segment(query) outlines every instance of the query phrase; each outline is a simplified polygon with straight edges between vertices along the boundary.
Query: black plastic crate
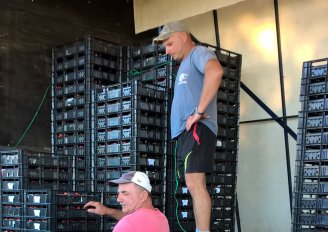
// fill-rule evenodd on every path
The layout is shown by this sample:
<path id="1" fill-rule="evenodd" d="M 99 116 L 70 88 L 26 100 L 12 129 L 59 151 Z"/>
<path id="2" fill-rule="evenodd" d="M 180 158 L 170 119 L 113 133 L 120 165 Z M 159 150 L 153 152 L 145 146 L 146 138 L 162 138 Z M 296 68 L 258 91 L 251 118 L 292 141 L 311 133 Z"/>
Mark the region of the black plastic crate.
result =
<path id="1" fill-rule="evenodd" d="M 312 183 L 303 183 L 302 186 L 302 192 L 307 193 L 323 194 L 327 194 L 328 192 L 328 182 L 314 182 Z"/>
<path id="2" fill-rule="evenodd" d="M 59 145 L 56 150 L 58 154 L 61 154 L 69 156 L 86 156 L 90 154 L 89 145 L 88 147 L 88 142 L 82 142 L 78 143 L 74 143 L 62 145 L 64 146 L 60 148 L 59 149 Z M 84 140 L 89 140 L 88 137 L 80 137 L 80 135 L 78 138 L 86 139 Z"/>
<path id="3" fill-rule="evenodd" d="M 220 218 L 224 219 L 222 218 L 234 218 L 234 214 L 233 216 L 234 211 L 232 207 L 223 207 L 221 208 L 212 208 L 212 213 L 211 217 L 214 219 Z"/>
<path id="4" fill-rule="evenodd" d="M 122 148 L 121 152 L 123 153 L 138 152 L 152 153 L 159 154 L 163 154 L 164 148 L 165 143 L 158 143 L 160 142 L 154 143 L 148 143 L 148 141 L 143 141 L 138 139 L 133 138 L 132 140 L 127 140 L 126 142 L 122 141 Z"/>
<path id="5" fill-rule="evenodd" d="M 223 174 L 211 174 L 206 176 L 206 183 L 210 183 L 214 185 L 234 185 L 236 182 L 236 177 L 235 175 Z"/>
<path id="6" fill-rule="evenodd" d="M 133 81 L 125 82 L 120 84 L 112 85 L 108 87 L 96 90 L 95 95 L 96 93 L 95 99 L 98 101 L 102 101 L 106 100 L 108 101 L 123 98 L 130 97 L 134 95 L 142 96 L 148 98 L 148 99 L 152 99 L 157 101 L 161 99 L 164 100 L 165 98 L 165 91 L 160 89 L 156 86 L 155 85 L 145 84 L 140 81 L 135 80 Z"/>
<path id="7" fill-rule="evenodd" d="M 225 174 L 225 173 L 234 175 L 235 174 L 236 176 L 236 162 L 229 163 L 215 162 L 214 164 L 214 168 L 213 172 L 217 174 Z"/>
<path id="8" fill-rule="evenodd" d="M 219 114 L 217 115 L 218 125 L 222 127 L 222 126 L 227 127 L 237 127 L 238 125 L 238 115 L 234 116 L 231 116 L 223 114 Z"/>
<path id="9" fill-rule="evenodd" d="M 192 198 L 190 197 L 176 197 L 176 199 L 179 210 L 185 210 L 185 208 L 192 208 L 193 204 L 192 202 Z"/>
<path id="10" fill-rule="evenodd" d="M 231 116 L 235 116 L 239 114 L 239 105 L 237 104 L 232 105 L 222 102 L 218 102 L 217 105 L 218 114 L 225 114 Z"/>
<path id="11" fill-rule="evenodd" d="M 40 156 L 41 157 L 46 157 L 51 155 L 49 154 L 51 153 L 42 151 L 43 152 L 37 151 L 28 150 L 18 149 L 3 149 L 5 150 L 0 150 L 0 152 L 1 160 L 0 165 L 14 165 L 23 164 L 23 157 L 27 157 L 26 158 L 31 156 L 36 157 Z"/>
<path id="12" fill-rule="evenodd" d="M 225 74 L 234 79 L 240 80 L 240 71 L 242 59 L 241 55 L 227 50 L 221 49 L 216 49 L 216 54 L 219 61 L 223 67 L 230 67 L 229 72 L 228 72 Z M 235 69 L 234 76 L 230 70 L 231 69 Z"/>
<path id="13" fill-rule="evenodd" d="M 1 225 L 1 229 L 5 231 L 6 230 L 16 230 L 20 231 L 24 229 L 24 218 L 22 217 L 15 218 L 11 217 L 3 217 L 2 215 L 1 219 L 2 219 Z"/>
<path id="14" fill-rule="evenodd" d="M 319 168 L 319 165 L 314 165 L 310 167 L 304 167 L 303 176 L 307 178 L 323 177 L 328 176 L 328 166 L 320 166 Z"/>
<path id="15" fill-rule="evenodd" d="M 33 189 L 48 188 L 53 189 L 58 186 L 59 182 L 58 177 L 59 179 L 59 171 L 56 169 L 33 169 L 29 168 L 25 170 L 24 169 L 24 173 L 21 172 L 19 176 L 15 177 L 4 177 L 4 175 L 0 181 L 1 185 L 1 189 L 4 191 L 14 190 L 14 191 L 18 190 L 27 189 Z M 7 171 L 7 169 L 6 169 L 2 171 Z"/>
<path id="16" fill-rule="evenodd" d="M 53 57 L 58 60 L 67 59 L 67 57 L 77 56 L 82 56 L 86 54 L 87 53 L 94 52 L 96 53 L 95 57 L 105 56 L 108 57 L 120 57 L 121 55 L 121 46 L 115 44 L 101 39 L 90 36 L 86 36 L 86 37 L 80 39 L 63 45 L 57 46 L 57 47 L 53 49 Z"/>
<path id="17" fill-rule="evenodd" d="M 213 198 L 212 199 L 212 207 L 214 207 L 233 208 L 235 203 L 233 197 L 227 198 L 228 197 L 222 198 L 215 197 Z"/>
<path id="18" fill-rule="evenodd" d="M 131 140 L 114 141 L 105 143 L 98 143 L 96 146 L 96 151 L 97 155 L 114 154 L 122 154 L 134 152 L 143 152 L 148 153 L 163 154 L 165 144 L 162 142 L 161 144 L 159 141 L 156 143 L 151 144 L 144 140 L 145 141 L 138 139 L 140 138 L 131 138 Z"/>
<path id="19" fill-rule="evenodd" d="M 223 78 L 221 81 L 221 82 L 220 86 L 219 91 L 224 91 L 226 92 L 239 94 L 239 81 L 234 80 L 226 78 Z M 225 71 L 227 71 L 227 69 L 225 68 L 222 69 Z"/>
<path id="20" fill-rule="evenodd" d="M 53 210 L 51 206 L 49 205 L 37 205 L 39 206 L 33 205 L 27 205 L 25 209 L 25 215 L 29 220 L 36 219 L 45 219 L 53 217 Z"/>
<path id="21" fill-rule="evenodd" d="M 25 203 L 29 205 L 43 205 L 52 204 L 56 203 L 56 195 L 57 191 L 45 190 L 26 190 L 25 193 Z"/>
<path id="22" fill-rule="evenodd" d="M 327 144 L 328 142 L 328 132 L 318 133 L 310 133 L 310 132 L 305 134 L 305 143 L 308 144 Z"/>
<path id="23" fill-rule="evenodd" d="M 211 225 L 211 229 L 215 231 L 222 231 L 229 232 L 233 232 L 235 231 L 234 227 L 235 223 L 232 219 L 228 218 L 229 219 L 225 218 L 224 219 L 220 219 L 212 220 Z"/>
<path id="24" fill-rule="evenodd" d="M 176 208 L 176 204 L 175 199 L 174 200 L 172 197 L 171 202 L 175 202 L 173 204 L 167 203 L 168 206 L 166 211 L 166 215 L 169 219 L 179 220 L 180 222 L 185 221 L 189 221 L 193 223 L 194 221 L 194 216 L 192 207 L 180 207 Z M 188 202 L 190 202 L 189 200 L 188 198 Z M 182 205 L 182 200 L 181 203 Z"/>
<path id="25" fill-rule="evenodd" d="M 307 96 L 312 97 L 310 96 L 315 95 L 324 98 L 324 94 L 327 93 L 328 88 L 326 80 L 325 79 L 327 78 L 323 78 L 319 80 L 321 81 L 319 82 L 310 82 L 311 79 L 302 79 L 301 84 L 301 91 L 300 95 L 303 96 Z"/>
<path id="26" fill-rule="evenodd" d="M 217 94 L 217 101 L 220 102 L 228 104 L 237 104 L 239 101 L 239 95 L 236 93 L 224 92 L 226 91 L 219 90 Z"/>
<path id="27" fill-rule="evenodd" d="M 1 203 L 0 205 L 1 209 L 1 215 L 4 217 L 14 217 L 12 218 L 23 217 L 25 215 L 24 212 L 24 205 L 22 204 L 14 204 L 16 205 L 9 204 L 5 204 Z"/>
<path id="28" fill-rule="evenodd" d="M 76 169 L 89 169 L 91 166 L 91 156 L 85 155 L 87 156 L 73 156 L 72 159 L 72 167 Z"/>
<path id="29" fill-rule="evenodd" d="M 5 179 L 10 180 L 10 179 L 14 180 L 24 176 L 25 173 L 23 172 L 25 171 L 23 167 L 23 165 L 19 165 L 15 166 L 2 166 L 0 179 L 5 180 Z M 26 175 L 25 176 L 26 178 Z"/>
<path id="30" fill-rule="evenodd" d="M 214 155 L 214 161 L 217 162 L 235 162 L 237 158 L 237 152 L 235 151 L 223 151 L 225 152 L 220 151 L 216 151 Z"/>
<path id="31" fill-rule="evenodd" d="M 216 147 L 216 151 L 228 150 L 233 151 L 237 150 L 238 142 L 237 138 L 236 140 L 234 140 L 218 139 L 217 142 Z"/>
<path id="32" fill-rule="evenodd" d="M 311 61 L 303 62 L 303 67 L 302 78 L 316 78 L 324 76 L 327 76 L 327 70 L 328 68 L 327 64 L 328 60 L 327 58 L 325 59 L 320 59 Z"/>
<path id="33" fill-rule="evenodd" d="M 90 75 L 91 79 L 98 79 L 103 81 L 107 81 L 113 83 L 118 83 L 120 78 L 120 73 L 118 71 L 110 70 L 104 71 L 103 69 L 102 71 L 96 70 L 95 71 L 94 69 L 90 71 Z"/>
<path id="34" fill-rule="evenodd" d="M 57 202 L 58 205 L 73 205 L 82 206 L 88 202 L 92 200 L 93 201 L 101 201 L 101 194 L 97 192 L 83 191 L 76 191 L 62 192 L 58 191 L 56 194 Z"/>
<path id="35" fill-rule="evenodd" d="M 84 53 L 86 49 L 86 46 L 84 41 L 76 41 L 69 43 L 58 47 L 54 49 L 54 57 L 58 59 L 61 59 L 66 56 L 71 56 L 80 53 Z"/>
<path id="36" fill-rule="evenodd" d="M 303 162 L 310 161 L 320 161 L 328 160 L 328 149 L 313 149 L 309 150 L 303 150 L 304 156 L 301 158 L 305 161 Z"/>
<path id="37" fill-rule="evenodd" d="M 26 186 L 23 186 L 22 180 L 21 178 L 19 179 L 5 180 L 1 180 L 1 190 L 4 191 L 13 190 L 17 191 L 15 190 L 20 190 L 24 188 Z"/>
<path id="38" fill-rule="evenodd" d="M 132 110 L 131 112 L 122 115 L 122 125 L 138 124 L 151 126 L 154 127 L 158 127 L 163 129 L 163 127 L 166 127 L 166 121 L 167 119 L 166 114 L 162 115 L 151 114 L 147 114 L 139 110 Z"/>
<path id="39" fill-rule="evenodd" d="M 73 189 L 74 191 L 78 191 L 87 192 L 92 190 L 91 180 L 77 180 L 73 182 Z"/>
<path id="40" fill-rule="evenodd" d="M 173 216 L 171 216 L 175 218 L 173 218 L 169 220 L 170 224 L 170 231 L 173 232 L 179 232 L 184 230 L 185 231 L 190 232 L 194 232 L 196 227 L 195 224 L 196 223 L 192 220 L 188 221 L 189 220 L 183 220 L 178 222 L 174 215 Z"/>
<path id="41" fill-rule="evenodd" d="M 130 47 L 130 51 L 132 58 L 140 57 L 141 56 L 145 57 L 146 56 L 154 56 L 161 52 L 163 53 L 163 49 L 159 46 L 150 44 L 143 46 L 134 46 Z"/>
<path id="42" fill-rule="evenodd" d="M 118 203 L 117 200 L 117 193 L 114 194 L 110 193 L 104 193 L 104 203 L 105 205 L 110 206 L 119 207 L 120 205 L 119 201 Z"/>
<path id="43" fill-rule="evenodd" d="M 84 80 L 86 77 L 86 73 L 84 69 L 73 69 L 75 70 L 70 70 L 70 72 L 66 72 L 62 75 L 64 76 L 57 76 L 57 81 L 54 81 L 58 83 L 59 83 L 75 81 L 75 80 L 79 81 L 80 80 Z"/>
<path id="44" fill-rule="evenodd" d="M 220 138 L 237 139 L 238 137 L 238 128 L 224 128 L 219 126 L 218 131 L 217 137 Z"/>
<path id="45" fill-rule="evenodd" d="M 302 104 L 302 110 L 303 108 L 305 112 L 318 112 L 326 111 L 328 108 L 328 99 L 315 99 L 317 100 L 313 100 L 303 101 Z"/>
<path id="46" fill-rule="evenodd" d="M 328 127 L 328 116 L 326 115 L 322 115 L 320 116 L 310 116 L 306 117 L 305 115 L 304 119 L 301 115 L 299 118 L 299 125 L 298 123 L 299 128 L 303 128 L 301 127 L 308 128 L 324 128 Z"/>
<path id="47" fill-rule="evenodd" d="M 108 55 L 96 53 L 94 57 L 93 55 L 90 60 L 91 63 L 97 65 L 97 66 L 101 66 L 116 70 L 119 70 L 120 68 L 121 63 L 119 57 L 108 56 Z"/>
<path id="48" fill-rule="evenodd" d="M 17 191 L 0 191 L 0 204 L 12 204 L 12 205 L 16 204 L 20 204 L 24 203 L 24 196 L 23 191 L 19 191 L 19 190 Z"/>
<path id="49" fill-rule="evenodd" d="M 190 194 L 188 189 L 184 183 L 183 181 L 183 183 L 179 182 L 178 185 L 177 190 L 176 187 L 176 181 L 174 179 L 170 179 L 167 185 L 167 187 L 172 190 L 170 191 L 166 191 L 170 194 L 175 194 L 177 196 L 190 196 Z M 172 195 L 171 197 L 173 197 Z"/>
<path id="50" fill-rule="evenodd" d="M 148 155 L 143 155 L 137 152 L 137 153 L 130 154 L 129 156 L 122 156 L 121 161 L 121 166 L 136 166 L 134 165 L 143 166 L 149 168 L 154 167 L 161 168 L 164 166 L 163 162 L 163 158 L 164 157 L 155 155 L 153 156 Z"/>
<path id="51" fill-rule="evenodd" d="M 131 154 L 127 154 L 121 155 L 122 154 L 111 155 L 101 156 L 97 158 L 97 164 L 96 162 L 97 167 L 101 168 L 120 167 L 126 167 L 138 165 L 140 166 L 153 167 L 163 167 L 163 161 L 161 156 L 157 155 L 152 155 L 154 156 L 148 155 L 148 156 L 140 154 L 141 153 L 136 152 L 136 153 L 132 152 Z"/>
<path id="52" fill-rule="evenodd" d="M 52 231 L 55 225 L 55 219 L 51 218 L 40 218 L 36 219 L 32 218 L 26 218 L 26 225 L 24 231 L 39 231 L 48 232 Z"/>
<path id="53" fill-rule="evenodd" d="M 212 196 L 234 196 L 235 194 L 235 185 L 224 184 L 221 184 L 217 185 L 213 185 L 213 186 L 209 188 L 209 191 Z"/>
<path id="54" fill-rule="evenodd" d="M 118 188 L 117 186 L 113 185 L 106 180 L 104 178 L 103 180 L 97 179 L 94 181 L 95 191 L 100 192 L 106 192 L 114 194 L 117 194 Z M 105 174 L 104 177 L 105 178 Z"/>
<path id="55" fill-rule="evenodd" d="M 114 103 L 108 104 L 107 108 L 107 112 L 110 113 L 118 113 L 128 111 L 132 111 L 130 110 L 136 109 L 152 113 L 164 114 L 164 107 L 163 103 L 157 102 L 149 102 L 145 100 L 141 99 L 140 98 L 139 100 L 137 96 L 135 96 L 136 98 L 134 99 L 128 100 L 123 99 L 121 103 L 118 102 Z"/>
<path id="56" fill-rule="evenodd" d="M 240 79 L 240 71 L 234 67 L 231 67 L 233 68 L 223 66 L 222 69 L 223 67 L 223 79 L 236 79 L 236 80 Z"/>

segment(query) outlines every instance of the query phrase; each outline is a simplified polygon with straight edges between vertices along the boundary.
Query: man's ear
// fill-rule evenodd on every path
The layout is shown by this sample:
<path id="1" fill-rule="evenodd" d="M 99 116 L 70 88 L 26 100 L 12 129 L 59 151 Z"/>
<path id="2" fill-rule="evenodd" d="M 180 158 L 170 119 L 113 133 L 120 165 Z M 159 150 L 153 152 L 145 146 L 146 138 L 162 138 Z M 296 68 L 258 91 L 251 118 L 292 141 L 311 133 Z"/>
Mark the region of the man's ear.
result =
<path id="1" fill-rule="evenodd" d="M 186 42 L 188 38 L 188 34 L 185 32 L 181 32 L 181 37 L 184 43 L 185 42 Z"/>
<path id="2" fill-rule="evenodd" d="M 141 194 L 141 200 L 142 202 L 146 201 L 149 195 L 150 194 L 146 191 L 142 191 Z"/>

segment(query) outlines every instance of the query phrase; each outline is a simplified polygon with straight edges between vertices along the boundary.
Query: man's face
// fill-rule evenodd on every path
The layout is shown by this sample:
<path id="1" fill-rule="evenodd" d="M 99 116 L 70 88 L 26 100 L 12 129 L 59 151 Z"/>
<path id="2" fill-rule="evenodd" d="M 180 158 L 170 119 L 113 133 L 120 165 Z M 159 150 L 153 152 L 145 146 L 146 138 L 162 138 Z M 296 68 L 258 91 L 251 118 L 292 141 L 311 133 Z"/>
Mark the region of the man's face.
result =
<path id="1" fill-rule="evenodd" d="M 172 60 L 181 61 L 183 58 L 183 54 L 182 50 L 183 46 L 182 32 L 176 32 L 169 37 L 169 38 L 164 41 L 163 42 L 163 46 L 164 46 L 166 50 L 166 54 L 168 54 L 174 59 Z"/>
<path id="2" fill-rule="evenodd" d="M 122 212 L 126 214 L 130 214 L 134 212 L 141 207 L 141 198 L 142 190 L 141 190 L 133 183 L 129 183 L 125 184 L 119 184 L 117 201 L 121 204 L 122 208 Z"/>

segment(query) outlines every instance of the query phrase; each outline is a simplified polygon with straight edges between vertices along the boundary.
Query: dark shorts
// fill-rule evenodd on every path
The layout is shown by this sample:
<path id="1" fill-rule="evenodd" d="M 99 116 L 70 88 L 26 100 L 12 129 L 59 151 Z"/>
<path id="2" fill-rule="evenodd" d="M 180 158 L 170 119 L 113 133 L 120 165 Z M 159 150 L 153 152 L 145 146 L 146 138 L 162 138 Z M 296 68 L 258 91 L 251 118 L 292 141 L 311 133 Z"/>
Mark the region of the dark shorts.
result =
<path id="1" fill-rule="evenodd" d="M 209 173 L 213 171 L 213 163 L 214 155 L 216 144 L 216 137 L 214 133 L 206 126 L 199 122 L 192 126 L 192 128 L 188 131 L 185 130 L 182 134 L 178 136 L 177 141 L 177 171 L 180 178 L 184 176 L 184 173 Z"/>

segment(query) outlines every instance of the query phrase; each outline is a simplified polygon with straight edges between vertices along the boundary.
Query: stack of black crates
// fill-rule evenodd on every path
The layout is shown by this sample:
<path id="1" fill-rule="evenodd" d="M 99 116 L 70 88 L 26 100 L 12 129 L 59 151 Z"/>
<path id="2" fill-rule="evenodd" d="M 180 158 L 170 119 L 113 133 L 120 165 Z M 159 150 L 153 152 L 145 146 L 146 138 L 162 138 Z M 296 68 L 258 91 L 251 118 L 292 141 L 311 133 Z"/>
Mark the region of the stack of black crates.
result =
<path id="1" fill-rule="evenodd" d="M 104 193 L 104 201 L 105 205 L 116 208 L 120 207 L 116 200 L 117 192 L 117 186 L 110 185 L 108 181 L 119 177 L 130 170 L 135 170 L 142 171 L 148 174 L 153 188 L 152 195 L 154 206 L 164 211 L 165 174 L 166 160 L 165 156 L 167 144 L 167 81 L 171 75 L 169 72 L 171 64 L 163 49 L 157 46 L 148 45 L 143 47 L 135 46 L 131 46 L 127 48 L 128 66 L 128 74 L 126 77 L 126 81 L 94 89 L 92 103 L 92 122 L 93 134 L 92 141 L 93 155 L 92 170 L 94 178 L 94 183 L 95 191 L 100 191 Z M 104 218 L 104 231 L 110 231 L 117 221 Z"/>
<path id="2" fill-rule="evenodd" d="M 117 186 L 109 184 L 110 180 L 116 179 L 132 169 L 148 173 L 153 188 L 152 195 L 154 205 L 166 214 L 170 223 L 171 231 L 195 231 L 191 197 L 182 179 L 176 187 L 174 145 L 170 138 L 169 123 L 169 115 L 173 94 L 173 85 L 178 64 L 174 63 L 169 55 L 165 55 L 165 47 L 152 45 L 138 46 L 122 46 L 89 36 L 82 39 L 54 48 L 52 63 L 52 111 L 51 115 L 52 149 L 51 154 L 39 155 L 39 159 L 25 158 L 32 156 L 21 150 L 1 150 L 1 207 L 2 231 L 111 231 L 117 222 L 113 219 L 89 214 L 81 207 L 90 200 L 99 201 L 110 207 L 121 208 L 116 200 L 117 194 Z M 218 96 L 218 117 L 219 131 L 214 163 L 214 173 L 206 177 L 213 204 L 211 230 L 216 231 L 234 231 L 234 224 L 239 111 L 239 96 L 241 55 L 211 46 L 216 53 L 224 69 L 224 75 Z"/>
<path id="3" fill-rule="evenodd" d="M 91 113 L 92 89 L 105 84 L 107 85 L 119 82 L 126 71 L 124 64 L 121 47 L 93 37 L 88 36 L 84 39 L 73 42 L 53 49 L 52 98 L 52 152 L 57 155 L 68 155 L 72 159 L 73 169 L 73 191 L 92 191 L 91 171 L 91 166 Z"/>
<path id="4" fill-rule="evenodd" d="M 71 191 L 72 187 L 72 181 L 71 176 L 72 170 L 70 160 L 67 156 L 52 156 L 50 153 L 37 151 L 16 149 L 9 149 L 0 147 L 0 156 L 1 160 L 0 165 L 1 170 L 0 183 L 0 213 L 1 223 L 0 227 L 1 231 L 41 231 L 45 232 L 54 231 L 99 231 L 101 224 L 101 220 L 93 215 L 89 214 L 84 210 L 82 210 L 83 205 L 90 200 L 96 200 L 101 201 L 101 197 L 100 193 L 82 192 Z"/>
<path id="5" fill-rule="evenodd" d="M 151 183 L 153 187 L 152 195 L 155 206 L 163 210 L 164 188 L 165 155 L 166 137 L 166 127 L 165 123 L 167 119 L 165 111 L 165 91 L 156 88 L 156 86 L 141 83 L 140 81 L 135 80 L 96 90 L 94 106 L 95 113 L 94 126 L 95 130 L 94 139 L 94 172 L 95 176 L 94 181 L 95 190 L 105 192 L 104 199 L 106 205 L 113 207 L 119 207 L 116 200 L 117 192 L 117 187 L 111 186 L 108 181 L 119 177 L 128 171 L 135 170 L 146 172 L 150 178 Z M 105 227 L 106 231 L 111 227 Z"/>
<path id="6" fill-rule="evenodd" d="M 172 74 L 174 74 L 174 64 L 170 56 L 165 53 L 165 48 L 162 46 L 148 45 L 143 46 L 135 46 L 129 47 L 128 58 L 129 56 L 129 79 L 140 80 L 144 83 L 148 83 L 159 86 L 164 86 L 166 90 L 172 87 Z"/>
<path id="7" fill-rule="evenodd" d="M 238 138 L 239 112 L 240 77 L 241 67 L 241 55 L 239 54 L 207 45 L 214 50 L 224 70 L 224 74 L 217 97 L 218 115 L 218 124 L 219 128 L 218 133 L 216 151 L 214 161 L 214 172 L 206 177 L 206 181 L 212 201 L 212 209 L 211 230 L 218 231 L 234 232 L 235 224 L 235 216 L 237 164 Z M 175 168 L 176 164 L 175 155 L 175 144 L 171 142 L 168 155 L 167 176 L 167 183 L 166 214 L 169 219 L 171 231 L 195 231 L 195 227 L 191 196 L 183 180 L 177 178 Z"/>
<path id="8" fill-rule="evenodd" d="M 301 232 L 328 231 L 328 217 L 327 213 L 328 205 L 328 115 L 328 59 L 308 61 L 303 63 L 303 68 L 300 99 L 303 107 L 299 113 L 298 133 L 297 146 L 296 170 L 295 183 L 293 213 L 293 231 Z"/>

